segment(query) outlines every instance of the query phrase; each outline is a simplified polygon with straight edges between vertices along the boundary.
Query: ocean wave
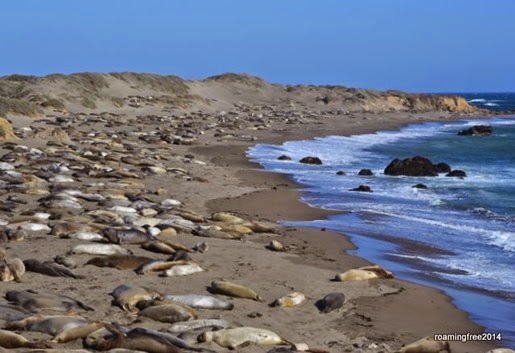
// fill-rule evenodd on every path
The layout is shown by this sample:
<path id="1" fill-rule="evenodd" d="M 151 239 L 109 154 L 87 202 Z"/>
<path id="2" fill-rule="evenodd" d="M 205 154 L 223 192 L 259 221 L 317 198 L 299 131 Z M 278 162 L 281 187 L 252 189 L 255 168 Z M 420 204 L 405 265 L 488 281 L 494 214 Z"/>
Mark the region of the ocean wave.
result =
<path id="1" fill-rule="evenodd" d="M 490 102 L 486 102 L 488 103 L 484 103 L 483 105 L 488 106 L 499 106 L 499 104 Z"/>
<path id="2" fill-rule="evenodd" d="M 479 103 L 486 102 L 486 99 L 482 99 L 483 98 L 479 99 L 472 99 L 467 102 L 471 103 Z"/>

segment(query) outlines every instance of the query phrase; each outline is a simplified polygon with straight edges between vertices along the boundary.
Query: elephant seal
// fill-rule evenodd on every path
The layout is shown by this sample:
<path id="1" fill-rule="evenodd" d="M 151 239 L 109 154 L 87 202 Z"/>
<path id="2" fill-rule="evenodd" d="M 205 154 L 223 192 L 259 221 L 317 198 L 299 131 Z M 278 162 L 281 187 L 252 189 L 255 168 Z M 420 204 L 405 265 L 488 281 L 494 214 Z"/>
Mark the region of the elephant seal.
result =
<path id="1" fill-rule="evenodd" d="M 485 353 L 515 353 L 515 350 L 514 350 L 507 348 L 495 348 L 497 349 L 490 350 L 487 352 Z"/>
<path id="2" fill-rule="evenodd" d="M 74 247 L 69 253 L 76 254 L 103 255 L 116 255 L 114 254 L 132 255 L 133 254 L 131 250 L 123 248 L 115 244 L 81 244 Z"/>
<path id="3" fill-rule="evenodd" d="M 269 330 L 250 327 L 241 327 L 239 328 L 223 329 L 216 331 L 203 332 L 198 338 L 198 342 L 209 342 L 213 341 L 224 348 L 234 349 L 247 344 L 270 345 L 274 345 L 289 344 L 289 342 L 283 339 L 275 333 Z"/>
<path id="4" fill-rule="evenodd" d="M 88 320 L 81 317 L 74 316 L 52 315 L 45 315 L 37 314 L 15 322 L 10 322 L 6 327 L 13 329 L 22 329 L 28 331 L 42 332 L 54 336 L 56 336 L 67 330 L 83 326 L 88 324 Z"/>
<path id="5" fill-rule="evenodd" d="M 451 352 L 449 342 L 439 341 L 434 340 L 431 336 L 427 336 L 403 347 L 395 353 L 428 353 Z"/>
<path id="6" fill-rule="evenodd" d="M 213 296 L 205 295 L 187 294 L 189 295 L 165 295 L 165 299 L 168 299 L 180 302 L 189 306 L 193 308 L 205 309 L 220 310 L 231 310 L 234 308 L 234 304 L 226 301 L 221 300 Z"/>
<path id="7" fill-rule="evenodd" d="M 160 276 L 163 277 L 183 276 L 204 271 L 198 264 L 194 263 L 189 263 L 187 264 L 175 266 L 169 269 L 162 272 Z"/>
<path id="8" fill-rule="evenodd" d="M 114 298 L 114 303 L 122 308 L 124 311 L 133 312 L 137 311 L 136 306 L 138 302 L 145 300 L 152 300 L 158 298 L 162 298 L 161 294 L 155 291 L 142 287 L 133 286 L 127 285 L 121 285 L 115 288 L 111 294 Z"/>
<path id="9" fill-rule="evenodd" d="M 305 295 L 303 293 L 297 292 L 292 292 L 292 293 L 277 299 L 269 305 L 272 307 L 293 307 L 302 304 L 306 299 Z"/>
<path id="10" fill-rule="evenodd" d="M 183 306 L 174 304 L 162 304 L 164 305 L 150 306 L 140 311 L 138 315 L 140 317 L 146 317 L 156 321 L 170 323 L 174 323 L 188 320 L 197 318 L 197 316 L 192 314 L 190 311 L 186 310 Z"/>
<path id="11" fill-rule="evenodd" d="M 90 334 L 104 327 L 108 323 L 104 321 L 93 321 L 95 322 L 90 322 L 86 324 L 77 326 L 71 328 L 67 327 L 53 338 L 52 342 L 61 343 L 66 343 L 78 339 L 82 339 L 86 337 Z"/>
<path id="12" fill-rule="evenodd" d="M 157 260 L 152 260 L 146 263 L 145 263 L 138 267 L 135 271 L 138 274 L 145 274 L 150 272 L 154 272 L 163 271 L 171 268 L 178 265 L 186 265 L 190 262 L 182 260 L 177 261 Z"/>
<path id="13" fill-rule="evenodd" d="M 336 275 L 334 281 L 357 281 L 373 279 L 379 278 L 390 279 L 394 277 L 392 272 L 385 270 L 379 266 L 375 265 L 373 266 L 367 266 L 356 269 L 352 269 L 340 274 Z"/>
<path id="14" fill-rule="evenodd" d="M 218 212 L 211 215 L 211 220 L 218 222 L 231 223 L 240 223 L 244 222 L 244 219 L 227 212 Z"/>
<path id="15" fill-rule="evenodd" d="M 0 264 L 0 281 L 6 282 L 11 281 L 21 282 L 21 278 L 26 270 L 25 266 L 22 260 L 18 258 L 3 260 Z"/>
<path id="16" fill-rule="evenodd" d="M 226 232 L 211 227 L 209 228 L 200 228 L 194 231 L 193 234 L 202 237 L 216 238 L 221 239 L 226 239 L 241 240 L 246 236 L 242 235 L 237 235 Z"/>
<path id="17" fill-rule="evenodd" d="M 0 304 L 0 320 L 6 321 L 11 322 L 9 321 L 14 321 L 21 320 L 33 314 L 29 311 L 21 307 L 13 305 L 5 304 Z"/>
<path id="18" fill-rule="evenodd" d="M 331 293 L 326 295 L 321 299 L 316 302 L 315 305 L 319 310 L 322 313 L 328 313 L 342 307 L 345 301 L 345 295 L 342 293 Z"/>
<path id="19" fill-rule="evenodd" d="M 24 264 L 27 271 L 34 272 L 50 276 L 57 277 L 67 277 L 77 279 L 84 278 L 84 276 L 77 275 L 66 267 L 51 261 L 47 261 L 41 262 L 35 259 L 28 259 L 23 261 Z"/>
<path id="20" fill-rule="evenodd" d="M 170 255 L 176 254 L 176 250 L 170 246 L 161 241 L 156 241 L 154 242 L 148 242 L 141 245 L 142 248 L 148 251 Z"/>
<path id="21" fill-rule="evenodd" d="M 273 251 L 282 252 L 287 251 L 287 248 L 280 242 L 276 240 L 272 240 L 266 247 L 268 249 Z"/>
<path id="22" fill-rule="evenodd" d="M 262 302 L 263 300 L 259 297 L 255 291 L 249 288 L 229 281 L 223 280 L 216 280 L 211 283 L 209 290 L 213 293 L 223 294 L 234 297 L 250 299 Z"/>
<path id="23" fill-rule="evenodd" d="M 133 350 L 140 350 L 149 353 L 183 353 L 182 349 L 176 346 L 161 336 L 149 333 L 147 330 L 140 328 L 136 328 L 126 332 L 123 332 L 117 325 L 109 324 L 104 327 L 111 332 L 114 336 L 106 339 L 100 342 L 93 342 L 92 347 L 94 350 L 106 351 L 117 348 L 121 348 Z"/>
<path id="24" fill-rule="evenodd" d="M 54 257 L 54 262 L 61 265 L 65 266 L 68 268 L 72 269 L 77 267 L 77 262 L 73 257 L 62 255 L 58 255 Z"/>
<path id="25" fill-rule="evenodd" d="M 51 348 L 46 342 L 30 342 L 24 337 L 20 335 L 13 332 L 0 329 L 0 347 L 9 349 L 18 348 Z"/>
<path id="26" fill-rule="evenodd" d="M 181 322 L 175 323 L 168 327 L 167 331 L 176 334 L 177 334 L 201 328 L 213 327 L 218 328 L 227 328 L 231 326 L 230 322 L 220 319 L 201 319 L 197 320 L 190 320 L 185 322 Z"/>
<path id="27" fill-rule="evenodd" d="M 79 301 L 67 296 L 62 296 L 45 293 L 41 293 L 37 291 L 29 289 L 30 290 L 14 291 L 10 291 L 6 292 L 5 297 L 8 301 L 13 302 L 26 309 L 32 312 L 38 312 L 44 309 L 50 309 L 58 311 L 70 311 L 76 309 L 82 309 L 88 311 L 94 311 L 94 309 Z"/>
<path id="28" fill-rule="evenodd" d="M 143 264 L 152 261 L 152 258 L 142 256 L 122 255 L 117 254 L 115 255 L 111 255 L 99 257 L 95 257 L 87 261 L 85 265 L 92 265 L 100 267 L 111 267 L 120 270 L 130 269 L 133 270 L 139 267 Z"/>
<path id="29" fill-rule="evenodd" d="M 102 231 L 102 236 L 110 242 L 116 244 L 143 244 L 156 239 L 154 237 L 145 232 L 135 228 L 107 228 Z"/>

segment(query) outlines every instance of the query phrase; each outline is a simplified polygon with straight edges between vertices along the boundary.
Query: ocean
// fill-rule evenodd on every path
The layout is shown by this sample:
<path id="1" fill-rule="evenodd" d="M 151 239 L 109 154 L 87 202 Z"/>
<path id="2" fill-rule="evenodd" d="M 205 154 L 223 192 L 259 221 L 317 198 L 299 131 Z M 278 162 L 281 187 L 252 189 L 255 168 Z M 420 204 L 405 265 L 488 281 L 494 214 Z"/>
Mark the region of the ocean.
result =
<path id="1" fill-rule="evenodd" d="M 321 220 L 306 222 L 291 222 L 284 220 L 284 225 L 324 228 L 348 235 L 357 247 L 352 253 L 392 270 L 398 278 L 439 288 L 448 294 L 457 306 L 469 313 L 471 319 L 486 327 L 487 332 L 502 333 L 503 345 L 515 348 L 515 115 L 506 117 L 464 120 L 451 122 L 413 124 L 398 130 L 346 137 L 330 136 L 302 141 L 290 141 L 280 145 L 259 144 L 248 151 L 249 158 L 269 170 L 288 174 L 295 181 L 303 185 L 302 200 L 315 207 L 346 211 L 350 211 Z M 410 158 L 417 155 L 425 156 L 435 163 L 446 162 L 454 169 L 465 170 L 466 178 L 439 177 L 397 177 L 384 175 L 383 170 L 393 158 Z M 473 137 L 456 135 L 459 131 L 478 124 L 492 125 L 495 132 L 490 136 Z M 481 104 L 495 101 L 505 107 L 510 105 L 499 101 L 501 97 L 489 94 L 475 94 L 466 98 L 473 104 Z M 318 156 L 324 163 L 320 166 L 297 163 L 304 156 Z M 348 191 L 362 184 L 370 185 L 372 193 Z M 363 168 L 372 169 L 373 176 L 359 176 L 358 172 Z M 284 154 L 290 156 L 292 161 L 279 161 L 278 157 Z M 426 184 L 427 189 L 413 188 L 418 183 Z M 346 175 L 337 175 L 337 171 L 343 171 Z M 515 110 L 515 94 L 512 105 Z"/>

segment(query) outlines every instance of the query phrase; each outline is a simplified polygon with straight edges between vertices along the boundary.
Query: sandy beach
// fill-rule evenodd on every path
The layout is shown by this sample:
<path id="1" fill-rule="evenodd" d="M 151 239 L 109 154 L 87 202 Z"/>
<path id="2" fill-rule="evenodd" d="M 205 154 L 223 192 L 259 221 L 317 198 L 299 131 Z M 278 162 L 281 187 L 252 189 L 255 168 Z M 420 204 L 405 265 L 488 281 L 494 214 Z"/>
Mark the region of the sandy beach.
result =
<path id="1" fill-rule="evenodd" d="M 235 304 L 232 311 L 198 310 L 198 318 L 222 318 L 237 326 L 249 326 L 272 330 L 286 340 L 333 352 L 393 352 L 418 339 L 440 333 L 482 333 L 483 329 L 454 307 L 447 296 L 437 290 L 393 279 L 345 282 L 330 281 L 339 273 L 369 264 L 366 260 L 345 254 L 354 246 L 345 236 L 322 230 L 280 227 L 277 221 L 321 219 L 333 212 L 312 208 L 300 201 L 299 187 L 285 176 L 264 171 L 246 158 L 246 150 L 257 143 L 273 143 L 332 135 L 351 135 L 398 128 L 412 122 L 453 120 L 465 112 L 376 109 L 372 111 L 338 103 L 328 106 L 314 98 L 326 93 L 326 88 L 292 93 L 276 86 L 256 87 L 253 82 L 223 81 L 203 82 L 185 82 L 191 96 L 200 96 L 182 107 L 176 102 L 141 97 L 156 97 L 156 88 L 140 89 L 134 108 L 128 104 L 115 109 L 110 101 L 99 99 L 95 108 L 87 108 L 76 102 L 66 102 L 67 109 L 45 109 L 37 118 L 7 113 L 18 139 L 3 142 L 0 155 L 20 173 L 23 187 L 3 188 L 1 196 L 4 227 L 16 230 L 25 222 L 49 225 L 48 230 L 38 231 L 27 230 L 24 239 L 7 241 L 0 244 L 9 258 L 50 260 L 87 241 L 60 237 L 53 230 L 57 223 L 101 224 L 105 227 L 122 227 L 110 216 L 93 216 L 92 211 L 104 209 L 130 219 L 135 225 L 143 217 L 165 219 L 171 215 L 181 218 L 186 214 L 201 216 L 194 226 L 225 226 L 209 218 L 215 212 L 229 212 L 247 221 L 256 221 L 273 228 L 273 231 L 249 234 L 243 240 L 204 238 L 186 229 L 161 238 L 190 248 L 200 241 L 207 241 L 208 251 L 190 253 L 191 258 L 203 268 L 203 272 L 177 277 L 160 277 L 157 272 L 140 275 L 131 270 L 84 265 L 93 255 L 71 255 L 78 264 L 73 270 L 81 279 L 54 277 L 27 271 L 19 282 L 1 282 L 2 296 L 8 291 L 30 289 L 69 296 L 84 302 L 96 310 L 78 313 L 89 320 L 116 321 L 131 328 L 138 327 L 166 330 L 171 324 L 136 317 L 113 304 L 109 293 L 119 285 L 126 284 L 148 287 L 162 294 L 209 294 L 206 289 L 213 280 L 224 279 L 250 287 L 263 298 L 263 302 L 216 295 Z M 80 190 L 84 193 L 103 195 L 103 201 L 80 199 L 80 210 L 44 206 L 42 198 L 63 190 Z M 319 313 L 314 302 L 331 292 L 344 292 L 346 301 L 342 308 L 326 314 Z M 495 347 L 494 342 L 450 342 L 452 353 L 485 352 Z M 268 306 L 273 300 L 295 291 L 304 293 L 307 300 L 297 308 L 277 308 Z M 119 244 L 138 255 L 165 260 L 169 255 L 148 252 L 135 244 Z M 113 210 L 114 206 L 132 207 L 137 199 L 150 204 L 134 213 Z M 269 251 L 265 246 L 276 239 L 288 247 L 286 252 Z M 136 89 L 111 85 L 109 89 L 129 98 Z M 19 330 L 28 339 L 49 340 L 51 335 Z M 252 345 L 237 349 L 242 352 L 264 352 L 271 348 Z M 82 348 L 82 342 L 77 340 L 64 344 L 53 343 L 53 347 Z M 48 166 L 57 164 L 69 167 L 70 172 L 56 172 Z M 52 216 L 43 220 L 32 217 L 36 212 L 48 212 Z M 219 351 L 226 350 L 213 343 L 198 345 Z M 59 174 L 73 179 L 66 181 L 51 179 Z M 179 200 L 168 208 L 165 200 Z M 146 216 L 142 209 L 154 209 Z M 176 136 L 168 141 L 162 136 Z"/>

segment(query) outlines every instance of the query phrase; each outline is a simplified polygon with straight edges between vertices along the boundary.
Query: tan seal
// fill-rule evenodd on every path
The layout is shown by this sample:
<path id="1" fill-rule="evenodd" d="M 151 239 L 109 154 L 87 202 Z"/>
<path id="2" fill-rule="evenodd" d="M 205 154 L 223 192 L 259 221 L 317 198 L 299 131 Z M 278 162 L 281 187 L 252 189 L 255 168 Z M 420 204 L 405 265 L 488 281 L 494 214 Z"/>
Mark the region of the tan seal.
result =
<path id="1" fill-rule="evenodd" d="M 255 291 L 249 288 L 229 281 L 223 280 L 216 280 L 211 283 L 210 290 L 214 293 L 222 294 L 234 297 L 250 299 L 258 301 L 263 301 L 258 295 Z"/>
<path id="2" fill-rule="evenodd" d="M 97 257 L 95 257 L 87 261 L 85 265 L 92 265 L 100 267 L 108 267 L 115 268 L 121 270 L 129 269 L 133 270 L 146 263 L 152 261 L 152 258 L 142 256 L 124 255 L 117 255 L 112 255 Z"/>
<path id="3" fill-rule="evenodd" d="M 125 285 L 121 285 L 115 288 L 111 294 L 114 298 L 114 303 L 121 307 L 125 311 L 133 312 L 137 311 L 136 306 L 138 302 L 146 300 L 152 300 L 158 298 L 162 298 L 161 294 L 153 290 L 147 288 L 135 286 Z"/>
<path id="4" fill-rule="evenodd" d="M 47 343 L 43 342 L 31 342 L 21 335 L 17 334 L 13 332 L 0 329 L 0 347 L 9 349 L 18 348 L 48 348 L 50 347 Z"/>
<path id="5" fill-rule="evenodd" d="M 303 293 L 297 292 L 292 292 L 292 293 L 277 299 L 269 305 L 275 307 L 292 307 L 297 306 L 303 303 L 306 299 L 305 295 Z"/>
<path id="6" fill-rule="evenodd" d="M 374 279 L 379 278 L 391 279 L 393 276 L 392 272 L 386 270 L 379 266 L 376 265 L 372 266 L 367 266 L 356 269 L 352 269 L 340 274 L 335 275 L 335 281 L 358 281 Z"/>
<path id="7" fill-rule="evenodd" d="M 173 304 L 161 304 L 163 305 L 150 306 L 140 311 L 138 315 L 140 317 L 146 317 L 156 321 L 169 323 L 173 323 L 185 321 L 192 319 L 196 319 L 197 315 L 188 310 L 181 305 Z"/>
<path id="8" fill-rule="evenodd" d="M 225 348 L 234 349 L 248 344 L 267 345 L 274 345 L 289 344 L 289 342 L 283 339 L 275 333 L 269 330 L 250 327 L 239 327 L 241 328 L 222 329 L 217 331 L 203 332 L 198 338 L 199 342 L 210 342 L 212 341 Z"/>
<path id="9" fill-rule="evenodd" d="M 433 337 L 427 336 L 403 347 L 395 353 L 436 353 L 451 352 L 449 342 L 443 341 L 436 341 Z"/>
<path id="10" fill-rule="evenodd" d="M 104 321 L 94 321 L 86 324 L 74 327 L 68 328 L 62 331 L 53 338 L 52 342 L 65 343 L 73 341 L 78 339 L 82 339 L 86 337 L 92 333 L 104 327 L 108 323 Z"/>

